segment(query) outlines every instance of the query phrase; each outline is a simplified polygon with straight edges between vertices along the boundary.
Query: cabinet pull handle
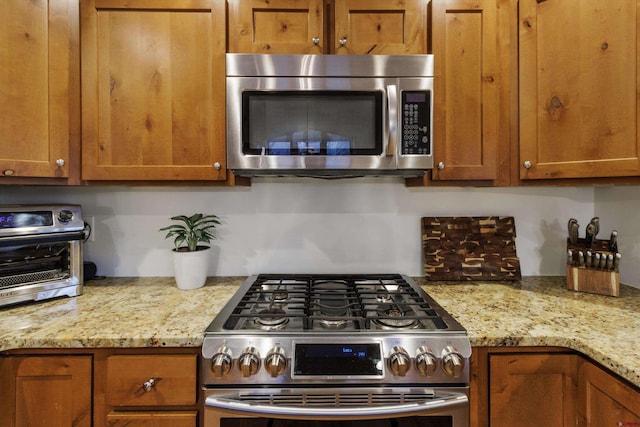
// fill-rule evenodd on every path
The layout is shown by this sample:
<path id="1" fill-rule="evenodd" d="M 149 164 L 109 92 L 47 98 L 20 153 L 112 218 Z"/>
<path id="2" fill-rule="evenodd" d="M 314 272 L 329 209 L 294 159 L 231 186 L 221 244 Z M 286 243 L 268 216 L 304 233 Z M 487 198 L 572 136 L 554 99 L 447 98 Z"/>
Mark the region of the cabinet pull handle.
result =
<path id="1" fill-rule="evenodd" d="M 340 46 L 343 47 L 346 45 L 347 41 L 347 39 L 345 38 L 341 38 L 339 41 Z"/>
<path id="2" fill-rule="evenodd" d="M 313 45 L 318 46 L 320 40 L 319 37 L 313 37 L 312 40 Z"/>
<path id="3" fill-rule="evenodd" d="M 65 165 L 65 160 L 63 159 L 57 159 L 56 162 L 55 162 L 58 167 L 61 167 Z"/>
<path id="4" fill-rule="evenodd" d="M 141 387 L 145 392 L 150 392 L 154 387 L 159 379 L 150 378 L 147 382 L 146 380 Z"/>

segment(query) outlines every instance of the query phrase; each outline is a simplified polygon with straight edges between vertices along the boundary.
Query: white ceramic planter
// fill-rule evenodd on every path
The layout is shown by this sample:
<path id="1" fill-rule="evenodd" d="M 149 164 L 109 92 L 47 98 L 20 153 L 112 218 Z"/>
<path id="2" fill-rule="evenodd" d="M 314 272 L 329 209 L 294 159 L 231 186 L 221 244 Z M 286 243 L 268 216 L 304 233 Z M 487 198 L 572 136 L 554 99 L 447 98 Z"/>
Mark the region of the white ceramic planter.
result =
<path id="1" fill-rule="evenodd" d="M 176 283 L 179 289 L 188 290 L 200 288 L 205 284 L 212 251 L 209 247 L 192 252 L 182 252 L 174 250 L 174 272 Z"/>

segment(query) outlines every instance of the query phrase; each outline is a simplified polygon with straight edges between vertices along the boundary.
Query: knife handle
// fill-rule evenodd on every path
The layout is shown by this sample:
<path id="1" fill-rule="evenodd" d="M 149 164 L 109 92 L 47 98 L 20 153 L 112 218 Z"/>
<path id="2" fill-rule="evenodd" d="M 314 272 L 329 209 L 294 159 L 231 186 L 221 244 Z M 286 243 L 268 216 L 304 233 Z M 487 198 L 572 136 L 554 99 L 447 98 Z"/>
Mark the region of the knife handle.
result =
<path id="1" fill-rule="evenodd" d="M 595 226 L 593 223 L 589 223 L 586 228 L 585 235 L 585 244 L 587 249 L 591 249 L 594 240 L 595 234 Z"/>
<path id="2" fill-rule="evenodd" d="M 608 246 L 610 252 L 617 253 L 617 238 L 618 232 L 614 229 L 611 233 L 609 241 Z"/>

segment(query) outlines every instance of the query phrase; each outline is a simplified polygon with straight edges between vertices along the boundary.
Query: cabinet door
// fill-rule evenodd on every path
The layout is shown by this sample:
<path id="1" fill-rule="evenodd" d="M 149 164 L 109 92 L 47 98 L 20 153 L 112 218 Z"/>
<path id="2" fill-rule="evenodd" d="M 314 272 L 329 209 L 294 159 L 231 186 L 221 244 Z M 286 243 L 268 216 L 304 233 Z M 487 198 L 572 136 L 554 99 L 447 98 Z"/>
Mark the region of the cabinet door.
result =
<path id="1" fill-rule="evenodd" d="M 72 97 L 71 90 L 78 81 L 78 3 L 66 0 L 1 0 L 0 8 L 0 176 L 65 178 L 69 177 L 71 126 L 75 119 L 75 131 L 78 132 L 79 116 L 78 106 L 72 106 L 72 102 L 80 103 L 77 93 Z"/>
<path id="2" fill-rule="evenodd" d="M 229 27 L 228 32 L 229 53 L 269 53 L 278 54 L 283 53 L 316 54 L 323 53 L 323 14 L 324 9 L 322 0 L 228 0 Z"/>
<path id="3" fill-rule="evenodd" d="M 433 4 L 433 46 L 435 59 L 434 142 L 434 159 L 436 167 L 432 172 L 432 180 L 496 180 L 498 176 L 498 154 L 509 159 L 509 150 L 498 150 L 500 138 L 508 140 L 508 133 L 500 133 L 500 88 L 508 88 L 507 76 L 501 76 L 498 67 L 499 48 L 507 45 L 499 45 L 498 4 L 497 0 L 436 0 Z M 502 55 L 507 59 L 509 51 L 502 51 Z M 508 25 L 508 20 L 501 20 L 500 25 Z M 508 168 L 504 176 L 508 181 Z M 505 10 L 508 3 L 502 2 Z"/>
<path id="4" fill-rule="evenodd" d="M 135 412 L 110 413 L 107 417 L 106 427 L 197 427 L 197 411 L 168 411 L 166 412 L 145 412 L 141 413 Z"/>
<path id="5" fill-rule="evenodd" d="M 0 413 L 0 427 L 70 427 L 92 426 L 92 377 L 92 361 L 90 356 L 11 356 L 0 359 Z"/>
<path id="6" fill-rule="evenodd" d="M 489 411 L 491 427 L 508 427 L 517 426 L 521 427 L 558 426 L 573 427 L 576 423 L 575 409 L 577 368 L 577 360 L 575 355 L 557 354 L 502 354 L 498 355 L 490 355 L 489 363 L 490 375 L 490 404 Z"/>
<path id="7" fill-rule="evenodd" d="M 589 362 L 585 361 L 580 368 L 579 383 L 579 400 L 578 411 L 580 420 L 579 425 L 591 427 L 610 426 L 635 426 L 640 425 L 640 393 L 617 379 L 603 370 Z"/>
<path id="8" fill-rule="evenodd" d="M 226 178 L 225 159 L 225 0 L 167 0 L 150 2 L 143 0 L 88 0 L 83 3 L 81 28 L 83 77 L 82 85 L 83 125 L 83 180 L 222 180 Z"/>
<path id="9" fill-rule="evenodd" d="M 340 54 L 416 54 L 427 53 L 427 0 L 407 0 L 396 2 L 385 0 L 335 0 L 335 39 L 334 52 Z"/>
<path id="10" fill-rule="evenodd" d="M 638 105 L 639 28 L 638 3 L 633 1 L 587 0 L 521 0 L 519 17 L 520 111 L 520 179 L 531 179 L 631 176 L 640 174 L 640 139 L 638 133 L 639 114 Z"/>

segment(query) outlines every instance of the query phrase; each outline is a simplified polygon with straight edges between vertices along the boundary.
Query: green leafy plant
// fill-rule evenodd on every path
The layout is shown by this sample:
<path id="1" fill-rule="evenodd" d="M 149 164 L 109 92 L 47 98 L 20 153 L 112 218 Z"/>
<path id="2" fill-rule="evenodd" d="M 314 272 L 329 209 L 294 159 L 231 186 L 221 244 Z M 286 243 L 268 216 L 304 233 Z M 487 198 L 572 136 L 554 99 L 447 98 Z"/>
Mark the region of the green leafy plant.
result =
<path id="1" fill-rule="evenodd" d="M 171 217 L 171 221 L 176 221 L 177 223 L 162 228 L 158 231 L 168 231 L 165 237 L 167 239 L 174 237 L 175 251 L 187 251 L 192 252 L 198 250 L 198 243 L 208 243 L 216 238 L 214 234 L 216 226 L 220 224 L 219 219 L 216 215 L 205 215 L 198 213 L 189 217 L 182 215 Z"/>

